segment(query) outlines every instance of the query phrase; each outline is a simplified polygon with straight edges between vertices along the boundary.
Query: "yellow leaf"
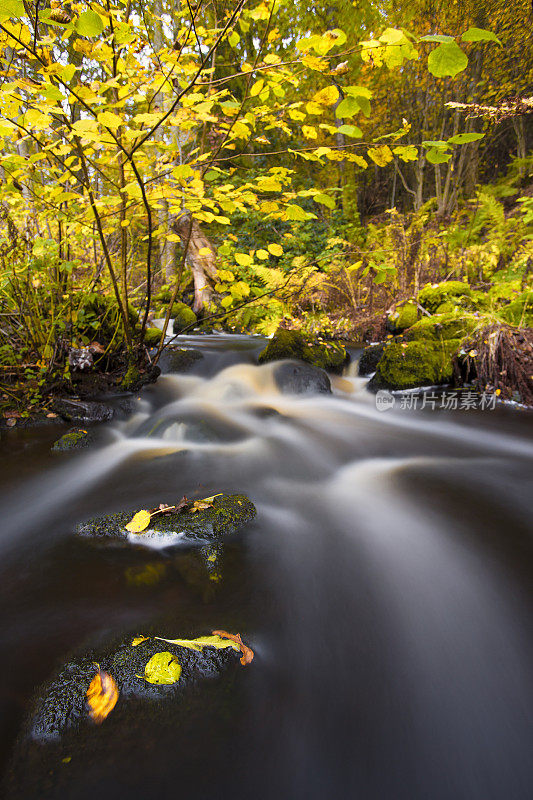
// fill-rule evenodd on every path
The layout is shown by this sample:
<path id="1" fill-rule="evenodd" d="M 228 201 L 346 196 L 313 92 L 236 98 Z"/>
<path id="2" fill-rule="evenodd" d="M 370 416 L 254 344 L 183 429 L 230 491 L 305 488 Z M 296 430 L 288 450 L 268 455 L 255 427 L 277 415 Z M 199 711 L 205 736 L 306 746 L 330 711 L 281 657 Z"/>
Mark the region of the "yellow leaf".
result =
<path id="1" fill-rule="evenodd" d="M 264 80 L 260 77 L 252 86 L 250 92 L 250 96 L 253 97 L 259 95 L 262 90 L 264 86 Z"/>
<path id="2" fill-rule="evenodd" d="M 337 88 L 333 84 L 317 92 L 313 97 L 313 102 L 315 102 L 324 105 L 332 105 L 336 103 L 339 98 L 339 93 Z"/>
<path id="3" fill-rule="evenodd" d="M 147 510 L 142 510 L 137 512 L 129 523 L 124 526 L 129 531 L 133 533 L 139 533 L 145 530 L 148 526 L 150 522 L 151 516 L 150 512 Z"/>
<path id="4" fill-rule="evenodd" d="M 309 139 L 316 139 L 317 137 L 317 132 L 315 128 L 313 127 L 304 125 L 303 127 L 302 125 L 302 132 L 304 136 L 305 137 Z"/>
<path id="5" fill-rule="evenodd" d="M 264 260 L 268 259 L 269 255 L 267 251 L 263 249 L 260 249 L 256 251 L 256 255 L 260 260 Z"/>
<path id="6" fill-rule="evenodd" d="M 182 668 L 176 656 L 167 651 L 158 653 L 151 657 L 145 667 L 144 679 L 151 684 L 160 685 L 171 685 L 177 682 L 181 676 Z"/>
<path id="7" fill-rule="evenodd" d="M 240 649 L 239 645 L 232 641 L 217 634 L 217 635 L 199 637 L 193 640 L 181 639 L 165 639 L 161 637 L 154 637 L 154 638 L 173 644 L 200 652 L 206 646 L 214 647 L 217 649 L 231 648 L 238 651 Z"/>
<path id="8" fill-rule="evenodd" d="M 118 688 L 113 678 L 110 674 L 99 669 L 97 673 L 91 682 L 86 694 L 89 707 L 89 714 L 96 724 L 101 724 L 106 718 L 116 705 L 119 694 Z"/>
<path id="9" fill-rule="evenodd" d="M 388 145 L 385 145 L 374 148 L 370 148 L 368 151 L 368 155 L 378 166 L 382 167 L 389 163 L 393 160 L 393 155 Z"/>
<path id="10" fill-rule="evenodd" d="M 97 117 L 98 122 L 105 127 L 114 130 L 118 128 L 122 123 L 121 117 L 111 112 L 105 111 L 98 114 Z"/>
<path id="11" fill-rule="evenodd" d="M 137 646 L 143 642 L 148 640 L 151 637 L 141 636 L 136 636 L 132 641 L 131 645 L 133 646 Z"/>
<path id="12" fill-rule="evenodd" d="M 273 243 L 268 245 L 268 251 L 273 255 L 279 257 L 283 255 L 283 247 L 277 243 Z"/>
<path id="13" fill-rule="evenodd" d="M 208 256 L 212 254 L 212 252 L 210 248 L 208 247 L 203 247 L 198 251 L 198 255 L 203 256 Z"/>

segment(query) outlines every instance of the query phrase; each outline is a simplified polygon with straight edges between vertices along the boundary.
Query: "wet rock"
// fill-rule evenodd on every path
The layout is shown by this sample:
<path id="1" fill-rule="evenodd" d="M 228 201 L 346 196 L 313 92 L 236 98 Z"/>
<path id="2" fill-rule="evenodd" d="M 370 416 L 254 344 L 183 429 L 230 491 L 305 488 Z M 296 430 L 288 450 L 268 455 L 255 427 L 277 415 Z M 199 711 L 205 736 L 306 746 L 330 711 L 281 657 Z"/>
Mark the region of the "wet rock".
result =
<path id="1" fill-rule="evenodd" d="M 25 728 L 25 737 L 44 742 L 60 738 L 68 729 L 77 729 L 83 737 L 83 729 L 95 727 L 89 718 L 86 693 L 96 671 L 95 664 L 114 678 L 119 691 L 119 699 L 113 715 L 131 699 L 168 702 L 176 699 L 191 684 L 218 676 L 228 665 L 238 663 L 241 653 L 230 647 L 222 649 L 207 647 L 197 651 L 152 638 L 132 647 L 133 633 L 105 646 L 76 656 L 67 662 L 37 694 L 33 710 Z M 146 665 L 152 656 L 160 652 L 168 652 L 177 658 L 182 669 L 179 679 L 176 683 L 168 685 L 155 685 L 147 682 L 143 677 Z M 167 633 L 168 638 L 178 638 L 177 634 Z"/>
<path id="2" fill-rule="evenodd" d="M 211 507 L 194 512 L 187 509 L 178 514 L 158 514 L 151 519 L 148 529 L 140 534 L 131 534 L 124 527 L 132 518 L 135 511 L 126 511 L 94 518 L 79 524 L 76 531 L 81 535 L 103 539 L 122 540 L 126 542 L 156 547 L 168 547 L 184 539 L 202 541 L 219 538 L 233 533 L 256 517 L 256 509 L 252 502 L 244 495 L 233 494 L 215 497 Z"/>
<path id="3" fill-rule="evenodd" d="M 349 356 L 343 345 L 337 342 L 323 342 L 313 338 L 307 337 L 299 331 L 287 330 L 280 328 L 259 356 L 259 363 L 266 363 L 272 361 L 288 359 L 304 361 L 316 367 L 334 372 L 341 372 L 343 367 L 349 360 Z"/>
<path id="4" fill-rule="evenodd" d="M 375 372 L 378 364 L 383 354 L 386 344 L 384 343 L 377 344 L 366 347 L 360 357 L 358 364 L 358 375 L 365 377 Z"/>
<path id="5" fill-rule="evenodd" d="M 104 402 L 73 400 L 69 398 L 59 398 L 54 401 L 53 408 L 54 412 L 58 414 L 69 422 L 77 423 L 92 422 L 103 422 L 108 421 L 114 417 L 114 409 L 108 404 Z"/>
<path id="6" fill-rule="evenodd" d="M 83 449 L 87 448 L 94 443 L 95 439 L 94 432 L 79 428 L 72 428 L 52 445 L 51 450 L 55 452 L 64 452 Z"/>
<path id="7" fill-rule="evenodd" d="M 201 351 L 193 349 L 188 349 L 169 346 L 162 353 L 159 363 L 162 373 L 179 373 L 188 372 L 196 363 L 204 357 Z"/>
<path id="8" fill-rule="evenodd" d="M 316 367 L 306 364 L 301 364 L 294 362 L 287 362 L 277 366 L 274 373 L 274 377 L 279 390 L 284 394 L 309 394 L 313 393 L 331 394 L 331 385 L 329 377 L 325 371 Z"/>

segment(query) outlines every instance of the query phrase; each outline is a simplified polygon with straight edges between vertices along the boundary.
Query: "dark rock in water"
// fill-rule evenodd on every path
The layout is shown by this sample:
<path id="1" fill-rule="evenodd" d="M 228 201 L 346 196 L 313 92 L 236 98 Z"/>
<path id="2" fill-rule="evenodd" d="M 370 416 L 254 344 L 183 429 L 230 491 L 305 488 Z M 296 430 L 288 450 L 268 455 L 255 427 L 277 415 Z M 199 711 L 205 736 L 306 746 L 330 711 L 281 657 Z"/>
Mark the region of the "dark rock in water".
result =
<path id="1" fill-rule="evenodd" d="M 115 715 L 122 705 L 127 705 L 128 700 L 161 701 L 169 702 L 179 697 L 187 686 L 198 681 L 216 677 L 229 665 L 238 662 L 241 653 L 230 647 L 220 649 L 205 647 L 198 651 L 153 638 L 148 639 L 135 646 L 131 645 L 135 634 L 131 634 L 100 649 L 91 650 L 68 661 L 37 694 L 33 710 L 25 730 L 25 738 L 43 741 L 58 739 L 69 729 L 75 728 L 83 734 L 82 729 L 94 727 L 88 713 L 87 690 L 97 670 L 95 664 L 114 678 L 119 692 L 118 704 L 111 713 Z M 148 683 L 143 677 L 146 665 L 155 653 L 168 652 L 177 658 L 181 668 L 180 678 L 173 684 L 159 685 Z M 177 634 L 173 635 L 167 634 L 168 638 L 178 638 Z M 140 720 L 136 724 L 141 735 Z"/>
<path id="2" fill-rule="evenodd" d="M 299 394 L 320 393 L 331 394 L 331 384 L 328 376 L 324 370 L 318 368 L 307 364 L 299 364 L 295 362 L 290 362 L 277 365 L 274 374 L 275 380 L 280 391 L 284 394 Z"/>
<path id="3" fill-rule="evenodd" d="M 203 359 L 203 355 L 199 350 L 182 348 L 169 346 L 162 353 L 159 363 L 162 373 L 179 373 L 188 372 L 198 360 Z"/>
<path id="4" fill-rule="evenodd" d="M 102 402 L 73 400 L 69 398 L 59 398 L 54 401 L 53 408 L 54 412 L 58 414 L 67 420 L 74 423 L 93 422 L 103 422 L 108 421 L 114 417 L 114 410 L 109 404 Z"/>
<path id="5" fill-rule="evenodd" d="M 358 364 L 358 375 L 365 377 L 375 372 L 378 364 L 383 354 L 385 346 L 385 343 L 378 343 L 380 344 L 371 345 L 365 348 L 365 349 L 361 355 Z"/>
<path id="6" fill-rule="evenodd" d="M 231 534 L 256 517 L 256 509 L 252 502 L 244 495 L 224 495 L 214 498 L 212 506 L 195 512 L 186 509 L 180 513 L 159 514 L 151 518 L 148 528 L 140 534 L 130 534 L 124 526 L 131 521 L 135 511 L 127 511 L 91 519 L 78 525 L 77 532 L 82 535 L 104 539 L 116 539 L 159 547 L 171 546 L 185 537 L 189 540 L 203 540 L 217 538 Z"/>
<path id="7" fill-rule="evenodd" d="M 349 356 L 343 345 L 337 342 L 322 342 L 312 337 L 307 337 L 299 331 L 287 330 L 280 328 L 266 347 L 259 355 L 259 363 L 266 363 L 272 361 L 287 359 L 301 360 L 320 368 L 335 372 L 341 372 L 343 367 L 349 360 Z"/>
<path id="8" fill-rule="evenodd" d="M 72 428 L 53 444 L 51 450 L 55 452 L 64 452 L 85 449 L 95 442 L 95 437 L 93 432 L 79 428 Z"/>

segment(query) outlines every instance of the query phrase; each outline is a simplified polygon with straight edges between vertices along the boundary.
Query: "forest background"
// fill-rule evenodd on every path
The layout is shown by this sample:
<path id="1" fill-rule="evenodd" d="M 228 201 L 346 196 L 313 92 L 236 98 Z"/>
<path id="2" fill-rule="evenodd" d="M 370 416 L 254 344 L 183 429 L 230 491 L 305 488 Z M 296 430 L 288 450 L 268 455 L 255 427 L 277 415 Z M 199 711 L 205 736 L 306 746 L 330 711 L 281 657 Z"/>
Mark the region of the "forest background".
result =
<path id="1" fill-rule="evenodd" d="M 280 325 L 316 336 L 369 341 L 385 337 L 388 320 L 417 298 L 423 286 L 448 281 L 472 286 L 483 321 L 527 329 L 531 326 L 533 234 L 533 157 L 530 152 L 533 114 L 532 10 L 529 0 L 340 2 L 313 8 L 299 2 L 135 2 L 127 0 L 71 3 L 5 0 L 0 11 L 0 361 L 3 407 L 28 412 L 56 392 L 73 388 L 74 352 L 127 389 L 157 361 L 171 319 L 176 330 L 217 328 L 271 335 Z M 162 330 L 151 325 L 154 318 L 164 318 Z"/>

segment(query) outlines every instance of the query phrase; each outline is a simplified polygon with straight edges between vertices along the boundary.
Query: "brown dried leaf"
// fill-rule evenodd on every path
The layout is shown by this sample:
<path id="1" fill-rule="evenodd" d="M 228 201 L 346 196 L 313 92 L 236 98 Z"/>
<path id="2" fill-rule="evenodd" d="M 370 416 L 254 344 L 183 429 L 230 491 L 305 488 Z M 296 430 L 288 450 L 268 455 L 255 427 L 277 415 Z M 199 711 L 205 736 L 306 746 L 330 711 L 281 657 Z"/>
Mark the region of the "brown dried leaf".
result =
<path id="1" fill-rule="evenodd" d="M 87 699 L 89 707 L 89 713 L 91 717 L 96 724 L 101 724 L 106 718 L 116 705 L 119 695 L 119 691 L 115 681 L 109 673 L 99 669 L 92 681 L 87 691 Z"/>
<path id="2" fill-rule="evenodd" d="M 242 665 L 246 665 L 250 664 L 254 657 L 254 653 L 252 649 L 243 643 L 240 634 L 231 634 L 222 630 L 213 630 L 211 634 L 220 636 L 222 638 L 226 638 L 236 642 L 239 646 L 243 655 L 240 660 Z"/>

